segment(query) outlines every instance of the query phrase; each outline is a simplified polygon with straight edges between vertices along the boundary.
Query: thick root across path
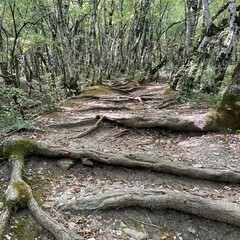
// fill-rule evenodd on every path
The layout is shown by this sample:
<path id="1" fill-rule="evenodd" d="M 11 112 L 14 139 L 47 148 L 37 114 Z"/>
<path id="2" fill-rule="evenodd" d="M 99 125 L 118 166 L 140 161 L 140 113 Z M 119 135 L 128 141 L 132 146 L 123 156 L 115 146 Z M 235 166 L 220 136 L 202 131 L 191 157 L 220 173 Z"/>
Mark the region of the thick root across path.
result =
<path id="1" fill-rule="evenodd" d="M 12 137 L 4 140 L 0 146 L 0 156 L 8 159 L 12 172 L 10 181 L 3 198 L 4 204 L 3 210 L 0 217 L 0 235 L 3 236 L 13 210 L 24 208 L 28 209 L 38 222 L 41 225 L 53 234 L 56 239 L 68 240 L 77 239 L 85 239 L 60 224 L 55 220 L 51 218 L 49 214 L 43 211 L 34 198 L 33 193 L 30 187 L 22 178 L 22 173 L 24 166 L 24 160 L 26 156 L 35 155 L 50 157 L 52 160 L 65 157 L 75 159 L 75 162 L 88 159 L 93 162 L 99 162 L 112 165 L 134 168 L 146 168 L 158 172 L 162 172 L 191 178 L 206 179 L 216 181 L 222 181 L 232 183 L 240 183 L 240 172 L 228 170 L 220 170 L 196 168 L 173 164 L 162 159 L 155 159 L 149 156 L 145 155 L 123 154 L 125 155 L 107 153 L 84 149 L 80 150 L 76 150 L 66 149 L 45 145 L 28 139 Z M 138 189 L 126 189 L 128 190 L 114 191 L 79 199 L 66 204 L 65 208 L 76 211 L 92 210 L 136 206 L 153 209 L 172 209 L 223 222 L 240 227 L 240 206 L 236 203 L 215 201 L 202 197 L 186 193 L 175 191 L 146 189 L 142 190 Z"/>

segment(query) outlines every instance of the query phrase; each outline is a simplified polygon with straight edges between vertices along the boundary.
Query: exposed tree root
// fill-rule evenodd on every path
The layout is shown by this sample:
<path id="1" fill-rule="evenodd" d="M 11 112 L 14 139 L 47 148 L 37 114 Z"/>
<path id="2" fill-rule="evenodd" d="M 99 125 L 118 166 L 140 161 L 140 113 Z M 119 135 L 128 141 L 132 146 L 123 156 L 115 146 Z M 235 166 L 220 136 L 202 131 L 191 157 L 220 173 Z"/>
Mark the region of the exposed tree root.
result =
<path id="1" fill-rule="evenodd" d="M 11 180 L 7 189 L 4 195 L 4 205 L 3 210 L 0 216 L 0 234 L 3 235 L 11 214 L 12 209 L 17 210 L 20 208 L 28 208 L 37 221 L 54 235 L 56 239 L 63 240 L 84 239 L 62 226 L 41 209 L 34 198 L 30 187 L 22 178 L 22 173 L 24 162 L 24 157 L 31 155 L 38 155 L 50 157 L 66 157 L 74 159 L 87 159 L 108 164 L 125 166 L 130 167 L 142 167 L 161 172 L 168 173 L 195 178 L 229 182 L 234 183 L 240 183 L 240 172 L 236 171 L 203 169 L 178 165 L 143 155 L 143 156 L 131 154 L 113 154 L 84 149 L 82 150 L 72 150 L 53 147 L 44 145 L 28 139 L 18 138 L 8 138 L 0 146 L 0 157 L 8 158 L 12 168 Z M 215 220 L 225 222 L 233 225 L 240 226 L 240 211 L 239 204 L 214 202 L 209 200 L 186 193 L 181 193 L 168 191 L 148 190 L 127 190 L 123 191 L 118 191 L 101 195 L 97 197 L 81 199 L 76 203 L 70 206 L 80 210 L 89 209 L 98 209 L 111 207 L 140 206 L 156 209 L 165 208 L 169 208 L 178 210 Z"/>
<path id="2" fill-rule="evenodd" d="M 120 132 L 114 135 L 113 136 L 114 140 L 115 139 L 119 137 L 121 137 L 126 134 L 131 130 L 129 129 L 125 129 Z"/>
<path id="3" fill-rule="evenodd" d="M 90 124 L 93 124 L 96 120 L 96 118 L 94 117 L 92 118 L 85 118 L 80 121 L 76 122 L 63 123 L 59 123 L 48 125 L 47 126 L 47 127 L 58 128 L 72 128 L 76 127 L 83 126 Z"/>
<path id="4" fill-rule="evenodd" d="M 76 240 L 85 239 L 80 236 L 76 234 L 70 230 L 60 225 L 57 221 L 53 219 L 45 212 L 39 207 L 36 201 L 31 194 L 31 196 L 28 202 L 28 207 L 30 211 L 35 218 L 38 222 L 40 224 L 46 229 L 54 235 L 56 239 L 63 240 Z"/>
<path id="5" fill-rule="evenodd" d="M 183 116 L 185 115 L 174 116 L 164 115 L 151 117 L 135 116 L 126 117 L 122 118 L 107 116 L 105 116 L 105 119 L 119 124 L 129 128 L 163 128 L 175 131 L 191 131 L 200 132 L 213 131 L 217 131 L 223 128 L 217 121 L 218 121 L 216 113 L 210 111 L 209 113 L 193 115 L 194 116 Z"/>
<path id="6" fill-rule="evenodd" d="M 147 155 L 123 154 L 116 154 L 100 152 L 92 150 L 85 150 L 87 149 L 79 150 L 74 150 L 55 148 L 50 148 L 40 147 L 36 153 L 44 156 L 59 157 L 70 157 L 76 159 L 86 158 L 95 161 L 100 162 L 111 165 L 116 165 L 130 167 L 138 167 L 145 168 L 159 172 L 181 176 L 199 179 L 228 182 L 231 183 L 240 183 L 240 172 L 231 170 L 219 170 L 198 168 L 187 166 L 180 165 L 160 159 L 155 159 Z"/>
<path id="7" fill-rule="evenodd" d="M 185 132 L 189 131 L 194 132 L 203 132 L 224 130 L 227 126 L 223 126 L 219 121 L 218 113 L 214 112 L 208 112 L 208 113 L 192 115 L 193 116 L 178 115 L 174 116 L 168 115 L 163 115 L 150 117 L 146 116 L 131 115 L 124 117 L 115 117 L 110 115 L 106 115 L 102 116 L 96 115 L 97 120 L 103 116 L 103 120 L 105 120 L 119 124 L 128 128 L 159 128 L 172 130 L 174 131 Z M 60 127 L 58 128 L 67 127 L 73 127 L 82 126 L 87 124 L 92 123 L 94 118 L 88 118 L 79 122 L 73 123 L 70 122 L 68 123 L 49 125 L 51 127 Z M 158 107 L 161 108 L 161 105 Z"/>
<path id="8" fill-rule="evenodd" d="M 2 237 L 9 221 L 11 214 L 11 212 L 7 209 L 9 208 L 4 208 L 1 215 L 0 216 L 0 240 L 1 238 Z"/>
<path id="9" fill-rule="evenodd" d="M 18 145 L 23 146 L 25 155 L 32 155 L 32 154 L 49 157 L 59 157 L 63 158 L 66 157 L 74 159 L 86 159 L 111 165 L 116 165 L 130 167 L 137 167 L 146 168 L 155 171 L 160 172 L 193 178 L 227 182 L 232 183 L 240 183 L 240 171 L 228 170 L 220 170 L 199 168 L 177 164 L 147 155 L 125 154 L 118 154 L 108 153 L 91 150 L 84 149 L 80 150 L 73 150 L 61 148 L 49 147 L 45 145 L 31 140 L 25 139 L 20 138 L 13 141 L 12 146 Z M 6 156 L 6 151 L 3 143 L 0 147 L 0 156 Z M 27 146 L 24 146 L 26 142 L 27 142 Z"/>
<path id="10" fill-rule="evenodd" d="M 132 110 L 132 109 L 125 106 L 108 105 L 107 105 L 105 106 L 94 106 L 86 108 L 81 108 L 77 111 L 82 112 L 88 111 L 99 110 L 97 111 L 101 110 L 110 111 L 125 110 Z"/>
<path id="11" fill-rule="evenodd" d="M 70 139 L 74 139 L 83 137 L 89 134 L 95 130 L 99 127 L 104 118 L 104 116 L 101 116 L 97 122 L 92 126 L 85 131 L 74 137 L 68 138 Z"/>
<path id="12" fill-rule="evenodd" d="M 155 209 L 173 209 L 192 214 L 206 218 L 223 222 L 240 227 L 240 208 L 239 204 L 232 203 L 228 202 L 221 202 L 210 200 L 205 198 L 192 195 L 188 193 L 183 193 L 171 191 L 161 190 L 154 190 L 150 189 L 146 190 L 140 189 L 129 189 L 127 190 L 117 190 L 109 192 L 104 193 L 96 196 L 91 196 L 85 197 L 69 203 L 66 207 L 67 209 L 78 210 L 99 210 L 111 208 L 120 208 L 134 206 L 138 206 L 146 208 Z"/>
<path id="13" fill-rule="evenodd" d="M 22 178 L 22 173 L 24 162 L 24 155 L 28 153 L 34 153 L 34 145 L 37 147 L 35 144 L 25 140 L 13 140 L 13 142 L 5 142 L 1 148 L 0 152 L 9 158 L 9 162 L 12 168 L 12 172 L 10 182 L 6 190 L 3 198 L 4 202 L 3 212 L 0 216 L 0 238 L 2 239 L 10 217 L 13 210 L 16 211 L 20 208 L 24 208 L 28 207 L 31 213 L 42 226 L 50 231 L 54 235 L 57 240 L 71 240 L 84 239 L 63 226 L 53 219 L 39 207 L 33 195 L 30 187 Z M 26 144 L 24 149 L 23 144 Z"/>
<path id="14" fill-rule="evenodd" d="M 164 102 L 161 104 L 153 107 L 153 108 L 158 109 L 162 109 L 170 106 L 176 104 L 176 102 L 177 101 L 173 100 L 168 102 Z"/>

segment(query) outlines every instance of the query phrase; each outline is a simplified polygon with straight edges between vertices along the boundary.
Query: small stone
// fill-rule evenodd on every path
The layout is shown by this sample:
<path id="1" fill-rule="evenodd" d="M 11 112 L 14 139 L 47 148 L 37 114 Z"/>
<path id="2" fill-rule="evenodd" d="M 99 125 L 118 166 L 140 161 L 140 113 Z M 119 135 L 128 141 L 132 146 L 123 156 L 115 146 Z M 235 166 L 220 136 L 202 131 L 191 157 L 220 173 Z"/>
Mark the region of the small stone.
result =
<path id="1" fill-rule="evenodd" d="M 101 221 L 102 220 L 102 216 L 96 216 L 97 221 Z"/>
<path id="2" fill-rule="evenodd" d="M 70 159 L 65 159 L 63 160 L 59 160 L 57 163 L 58 167 L 59 167 L 63 170 L 67 170 L 71 168 L 74 163 L 74 161 Z"/>
<path id="3" fill-rule="evenodd" d="M 137 240 L 146 240 L 148 237 L 149 236 L 145 233 L 140 232 L 132 229 L 126 228 L 122 230 L 131 237 L 132 237 Z"/>
<path id="4" fill-rule="evenodd" d="M 68 225 L 69 229 L 74 230 L 76 226 L 76 223 L 72 222 L 69 222 Z"/>
<path id="5" fill-rule="evenodd" d="M 49 204 L 45 203 L 42 205 L 43 208 L 48 209 L 52 208 Z"/>
<path id="6" fill-rule="evenodd" d="M 193 167 L 198 168 L 203 168 L 203 165 L 201 164 L 194 164 Z"/>
<path id="7" fill-rule="evenodd" d="M 126 223 L 125 225 L 122 221 L 120 224 L 120 227 L 123 227 L 121 228 L 126 227 Z"/>
<path id="8" fill-rule="evenodd" d="M 154 141 L 152 140 L 145 140 L 143 141 L 139 142 L 136 144 L 141 146 L 142 145 L 150 145 L 154 143 Z"/>
<path id="9" fill-rule="evenodd" d="M 50 202 L 45 202 L 45 204 L 50 205 L 48 206 L 52 207 L 56 204 L 52 201 L 48 201 Z"/>
<path id="10" fill-rule="evenodd" d="M 9 235 L 5 235 L 5 237 L 7 240 L 11 240 L 11 236 Z"/>
<path id="11" fill-rule="evenodd" d="M 196 230 L 191 227 L 187 228 L 188 229 L 186 230 L 194 235 L 196 235 Z"/>
<path id="12" fill-rule="evenodd" d="M 94 165 L 92 161 L 86 158 L 84 158 L 81 160 L 84 165 L 93 166 Z"/>

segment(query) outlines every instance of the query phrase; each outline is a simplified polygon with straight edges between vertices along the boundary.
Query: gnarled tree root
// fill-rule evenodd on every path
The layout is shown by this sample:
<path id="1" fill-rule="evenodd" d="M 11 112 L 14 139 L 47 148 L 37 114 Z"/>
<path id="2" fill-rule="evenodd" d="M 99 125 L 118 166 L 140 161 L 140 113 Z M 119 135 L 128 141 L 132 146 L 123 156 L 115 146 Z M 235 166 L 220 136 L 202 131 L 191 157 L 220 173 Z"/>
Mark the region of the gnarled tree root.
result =
<path id="1" fill-rule="evenodd" d="M 218 113 L 213 111 L 214 112 L 210 112 L 202 114 L 196 114 L 191 116 L 179 115 L 174 116 L 170 115 L 148 116 L 130 115 L 125 117 L 116 117 L 112 115 L 96 115 L 96 119 L 102 118 L 102 120 L 108 121 L 130 128 L 156 128 L 167 129 L 180 132 L 201 132 L 218 131 L 226 129 L 228 126 L 221 124 L 221 121 L 219 119 Z M 94 120 L 86 118 L 80 122 L 74 123 L 71 122 L 67 123 L 50 125 L 50 127 L 74 127 L 89 123 Z"/>
<path id="2" fill-rule="evenodd" d="M 42 226 L 50 231 L 54 235 L 56 239 L 61 240 L 79 240 L 83 238 L 61 225 L 55 220 L 53 219 L 46 213 L 41 209 L 33 196 L 32 191 L 30 187 L 22 178 L 22 172 L 24 163 L 24 159 L 25 151 L 29 151 L 34 152 L 33 148 L 34 144 L 29 143 L 25 139 L 26 149 L 22 148 L 23 140 L 21 140 L 14 142 L 8 142 L 2 149 L 5 156 L 9 158 L 9 162 L 12 168 L 12 172 L 10 182 L 6 190 L 3 198 L 4 200 L 3 212 L 0 216 L 0 238 L 3 238 L 4 232 L 7 226 L 12 210 L 16 211 L 20 208 L 26 208 L 28 207 L 30 211 L 35 218 Z"/>
<path id="3" fill-rule="evenodd" d="M 48 146 L 28 139 L 20 138 L 12 141 L 10 147 L 5 147 L 4 144 L 0 145 L 0 156 L 7 156 L 9 149 L 22 147 L 23 155 L 32 155 L 32 154 L 41 156 L 62 158 L 66 157 L 74 159 L 87 159 L 111 165 L 116 165 L 130 167 L 135 167 L 146 168 L 154 171 L 188 177 L 192 178 L 209 180 L 226 182 L 233 183 L 240 183 L 240 170 L 220 170 L 199 168 L 177 164 L 147 155 L 125 154 L 116 154 L 84 149 L 78 150 L 73 150 Z"/>
<path id="4" fill-rule="evenodd" d="M 90 150 L 72 150 L 59 148 L 45 145 L 28 139 L 20 138 L 9 138 L 0 144 L 0 157 L 4 157 L 8 159 L 12 167 L 11 179 L 8 187 L 4 195 L 4 205 L 2 213 L 0 216 L 0 237 L 3 233 L 11 214 L 12 209 L 24 208 L 28 208 L 32 214 L 43 227 L 47 229 L 58 239 L 70 240 L 82 238 L 59 224 L 40 208 L 34 198 L 30 187 L 22 178 L 22 171 L 24 163 L 24 157 L 31 155 L 38 155 L 50 157 L 66 157 L 78 160 L 87 159 L 108 164 L 125 166 L 130 167 L 144 167 L 156 171 L 194 178 L 196 178 L 235 183 L 240 183 L 240 172 L 236 171 L 203 169 L 178 165 L 157 159 L 144 155 L 143 156 L 132 154 L 116 154 L 106 153 Z M 117 199 L 117 206 L 123 206 L 127 204 L 155 208 L 170 208 L 229 223 L 235 225 L 240 226 L 240 210 L 238 204 L 225 203 L 218 203 L 184 193 L 184 194 L 173 192 L 150 190 L 130 190 L 121 192 L 114 192 L 105 196 L 99 196 L 98 204 L 103 203 L 110 203 L 106 206 L 115 206 Z M 84 209 L 88 208 L 86 203 Z M 87 202 L 84 197 L 83 202 Z M 92 203 L 89 199 L 88 204 Z"/>
<path id="5" fill-rule="evenodd" d="M 89 134 L 95 130 L 99 127 L 104 118 L 104 116 L 101 116 L 97 122 L 92 126 L 85 131 L 81 133 L 76 136 L 69 138 L 70 139 L 74 139 L 83 137 Z"/>
<path id="6" fill-rule="evenodd" d="M 193 214 L 202 217 L 209 219 L 227 223 L 235 226 L 240 227 L 240 208 L 239 204 L 227 202 L 222 202 L 210 200 L 202 197 L 192 195 L 188 193 L 183 193 L 165 190 L 141 189 L 129 189 L 127 190 L 117 190 L 109 192 L 104 193 L 96 196 L 91 196 L 85 197 L 75 201 L 70 202 L 66 205 L 66 209 L 71 210 L 77 210 L 81 211 L 86 210 L 99 210 L 111 208 L 120 208 L 133 206 L 137 206 L 145 208 L 156 209 L 173 209 L 187 213 Z"/>
<path id="7" fill-rule="evenodd" d="M 152 117 L 135 115 L 127 117 L 114 117 L 105 115 L 104 119 L 124 126 L 130 128 L 162 128 L 180 132 L 182 131 L 186 132 L 187 131 L 200 132 L 215 131 L 219 131 L 222 127 L 218 122 L 218 116 L 216 112 L 208 112 L 208 113 L 192 115 L 193 116 L 178 115 L 174 116 L 168 115 L 161 115 Z"/>

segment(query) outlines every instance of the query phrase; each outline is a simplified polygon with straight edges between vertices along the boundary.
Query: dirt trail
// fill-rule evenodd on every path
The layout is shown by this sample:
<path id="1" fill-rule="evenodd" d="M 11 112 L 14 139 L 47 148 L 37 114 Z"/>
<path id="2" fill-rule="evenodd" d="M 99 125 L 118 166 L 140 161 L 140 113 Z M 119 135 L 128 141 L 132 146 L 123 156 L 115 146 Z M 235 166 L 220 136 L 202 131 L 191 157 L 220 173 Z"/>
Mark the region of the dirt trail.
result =
<path id="1" fill-rule="evenodd" d="M 39 200 L 47 211 L 62 224 L 90 240 L 125 239 L 153 239 L 199 239 L 203 240 L 218 239 L 238 240 L 240 235 L 240 229 L 227 224 L 209 220 L 173 210 L 149 210 L 138 207 L 104 210 L 98 211 L 70 212 L 63 208 L 64 204 L 73 199 L 106 192 L 110 190 L 137 189 L 167 189 L 179 192 L 189 193 L 218 201 L 227 201 L 240 204 L 240 184 L 231 184 L 200 180 L 154 172 L 144 169 L 113 166 L 93 162 L 86 158 L 86 163 L 75 163 L 70 159 L 61 159 L 56 162 L 46 158 L 33 157 L 25 164 L 25 178 L 36 183 L 35 188 L 42 191 Z M 81 138 L 76 136 L 92 127 L 98 121 L 101 116 L 115 117 L 132 116 L 158 116 L 158 114 L 174 115 L 183 114 L 205 113 L 209 110 L 207 104 L 194 108 L 186 104 L 175 102 L 171 94 L 164 94 L 166 85 L 152 85 L 141 87 L 119 80 L 106 82 L 111 88 L 95 86 L 68 101 L 61 107 L 61 111 L 39 116 L 33 121 L 40 131 L 26 131 L 18 134 L 32 139 L 52 145 L 74 149 L 91 149 L 107 153 L 113 153 L 149 155 L 154 157 L 189 166 L 200 168 L 225 169 L 240 169 L 240 135 L 212 133 L 178 133 L 163 129 L 132 129 L 104 120 L 92 132 Z M 1 194 L 6 187 L 6 183 L 9 179 L 9 171 L 5 163 L 0 162 Z M 8 239 L 16 239 L 16 227 L 9 230 Z M 41 236 L 35 239 L 52 239 L 48 233 L 42 232 Z M 30 218 L 22 213 L 17 219 Z M 13 220 L 12 226 L 18 226 Z"/>

